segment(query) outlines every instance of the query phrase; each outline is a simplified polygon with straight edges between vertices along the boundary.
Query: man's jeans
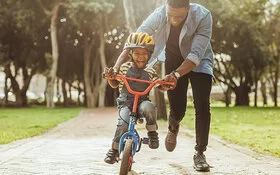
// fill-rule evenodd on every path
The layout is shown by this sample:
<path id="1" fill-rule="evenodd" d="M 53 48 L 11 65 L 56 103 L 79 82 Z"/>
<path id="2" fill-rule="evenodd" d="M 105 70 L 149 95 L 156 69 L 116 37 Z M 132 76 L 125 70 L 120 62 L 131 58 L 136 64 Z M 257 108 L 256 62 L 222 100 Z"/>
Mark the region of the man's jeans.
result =
<path id="1" fill-rule="evenodd" d="M 212 86 L 212 76 L 204 73 L 191 72 L 179 78 L 176 88 L 168 91 L 168 97 L 170 105 L 169 126 L 170 129 L 175 129 L 179 127 L 179 123 L 183 118 L 185 114 L 187 103 L 187 93 L 189 81 L 191 83 L 194 102 L 195 111 L 195 115 L 196 143 L 195 150 L 203 152 L 205 151 L 208 144 L 208 140 L 210 125 L 210 94 Z"/>

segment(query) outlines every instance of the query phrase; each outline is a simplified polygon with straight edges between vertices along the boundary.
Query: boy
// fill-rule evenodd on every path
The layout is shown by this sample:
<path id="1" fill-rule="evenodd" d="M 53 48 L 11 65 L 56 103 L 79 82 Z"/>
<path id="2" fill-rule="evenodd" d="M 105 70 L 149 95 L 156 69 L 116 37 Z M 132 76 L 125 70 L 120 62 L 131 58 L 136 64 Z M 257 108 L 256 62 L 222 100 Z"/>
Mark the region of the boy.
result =
<path id="1" fill-rule="evenodd" d="M 125 44 L 124 49 L 130 49 L 130 55 L 131 61 L 123 64 L 122 65 L 118 73 L 130 77 L 146 80 L 154 81 L 159 78 L 154 69 L 147 66 L 149 60 L 152 53 L 153 53 L 155 44 L 153 38 L 149 34 L 145 33 L 132 33 L 128 38 Z M 113 164 L 117 161 L 119 155 L 118 150 L 120 137 L 128 130 L 129 121 L 130 117 L 130 113 L 133 107 L 134 95 L 130 94 L 125 86 L 123 81 L 114 79 L 113 74 L 113 68 L 105 68 L 104 72 L 104 76 L 108 81 L 109 85 L 113 88 L 119 87 L 120 96 L 117 99 L 117 105 L 119 109 L 119 115 L 118 122 L 116 130 L 111 149 L 110 148 L 104 160 L 106 163 Z M 146 128 L 148 132 L 147 134 L 149 139 L 149 147 L 152 149 L 156 149 L 159 147 L 159 143 L 157 129 L 158 127 L 156 121 L 157 120 L 155 106 L 151 103 L 147 93 L 147 95 L 139 97 L 138 106 L 138 110 L 137 112 L 140 117 L 146 117 Z M 148 86 L 148 84 L 139 82 L 129 81 L 131 88 L 136 91 L 144 91 Z M 164 86 L 164 87 L 158 86 L 162 90 L 168 90 L 168 87 Z"/>

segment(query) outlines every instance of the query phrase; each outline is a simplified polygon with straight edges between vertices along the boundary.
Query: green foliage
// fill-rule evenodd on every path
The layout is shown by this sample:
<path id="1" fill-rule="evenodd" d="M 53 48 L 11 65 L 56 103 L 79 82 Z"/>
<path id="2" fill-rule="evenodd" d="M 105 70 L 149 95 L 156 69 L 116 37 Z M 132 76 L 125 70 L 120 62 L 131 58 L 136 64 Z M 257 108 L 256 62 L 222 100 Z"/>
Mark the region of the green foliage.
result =
<path id="1" fill-rule="evenodd" d="M 97 24 L 99 22 L 95 16 L 96 16 L 101 13 L 109 13 L 113 10 L 114 6 L 113 4 L 102 0 L 97 0 L 93 1 L 89 0 L 85 0 L 81 1 L 71 1 L 67 7 L 67 13 L 70 19 L 72 19 L 75 23 L 78 26 L 88 25 L 89 22 L 93 22 L 97 20 Z"/>
<path id="2" fill-rule="evenodd" d="M 0 144 L 6 144 L 16 140 L 30 137 L 35 136 L 41 134 L 63 122 L 77 116 L 80 110 L 79 108 L 71 108 L 67 109 L 65 108 L 57 109 L 35 108 L 25 109 L 0 109 Z"/>
<path id="3" fill-rule="evenodd" d="M 89 12 L 98 13 L 103 12 L 110 13 L 114 7 L 114 5 L 113 4 L 103 0 L 93 0 L 95 1 L 89 0 L 78 1 L 72 0 L 74 1 L 68 1 L 70 2 L 68 7 L 75 13 L 73 14 L 77 14 L 81 9 L 84 12 Z"/>
<path id="4" fill-rule="evenodd" d="M 221 107 L 211 107 L 211 126 L 210 133 L 217 135 L 228 141 L 239 145 L 248 147 L 257 152 L 265 154 L 269 154 L 275 156 L 280 157 L 280 134 L 279 136 L 280 128 L 280 114 L 278 108 L 270 108 L 272 107 L 262 108 L 238 107 L 229 108 Z M 194 108 L 188 108 L 186 115 L 182 123 L 185 124 L 190 128 L 194 128 Z"/>
<path id="5" fill-rule="evenodd" d="M 41 66 L 45 63 L 41 56 L 43 55 L 40 50 L 44 44 L 43 40 L 45 36 L 42 36 L 41 26 L 45 24 L 45 20 L 41 18 L 43 13 L 37 10 L 37 7 L 32 0 L 23 1 L 10 0 L 6 1 L 1 1 L 0 16 L 2 17 L 0 23 L 0 29 L 3 34 L 4 35 L 0 35 L 0 41 L 2 44 L 0 47 L 6 48 L 3 50 L 5 57 L 5 61 L 12 61 L 19 68 L 24 68 L 22 69 L 31 68 L 36 68 L 37 66 Z M 38 69 L 39 72 L 42 69 Z"/>
<path id="6" fill-rule="evenodd" d="M 198 0 L 197 2 L 201 3 L 207 7 L 211 11 L 213 18 L 213 36 L 212 42 L 214 53 L 215 53 L 220 55 L 215 57 L 215 62 L 214 73 L 217 79 L 225 84 L 235 92 L 238 102 L 245 101 L 240 99 L 248 96 L 248 93 L 256 87 L 257 82 L 261 80 L 262 77 L 267 75 L 267 70 L 269 66 L 275 67 L 275 61 L 272 65 L 272 53 L 269 47 L 273 42 L 272 35 L 273 31 L 268 27 L 275 11 L 270 14 L 267 13 L 272 9 L 269 5 L 270 1 L 268 0 L 248 0 L 240 1 L 220 0 L 216 1 L 204 0 Z M 248 103 L 240 104 L 241 105 L 248 105 Z"/>

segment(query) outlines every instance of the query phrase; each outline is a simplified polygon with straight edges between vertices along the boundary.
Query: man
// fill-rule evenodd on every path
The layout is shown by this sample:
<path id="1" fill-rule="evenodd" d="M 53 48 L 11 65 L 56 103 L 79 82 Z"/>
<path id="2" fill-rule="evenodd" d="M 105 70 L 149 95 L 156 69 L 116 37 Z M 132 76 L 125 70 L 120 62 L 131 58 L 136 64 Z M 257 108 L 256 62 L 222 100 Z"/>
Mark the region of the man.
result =
<path id="1" fill-rule="evenodd" d="M 170 107 L 168 133 L 165 140 L 165 146 L 167 150 L 171 152 L 175 149 L 177 141 L 177 136 L 179 129 L 179 124 L 185 114 L 187 102 L 187 92 L 189 81 L 191 84 L 193 93 L 196 121 L 195 123 L 196 137 L 195 153 L 193 157 L 194 163 L 194 168 L 198 171 L 209 171 L 209 166 L 203 153 L 207 149 L 210 124 L 210 94 L 212 86 L 213 70 L 213 54 L 210 42 L 212 31 L 212 17 L 210 11 L 198 4 L 189 3 L 189 0 L 167 0 L 167 4 L 155 10 L 143 23 L 136 32 L 145 32 L 153 36 L 155 40 L 155 45 L 154 58 L 165 50 L 165 67 L 167 75 L 165 79 L 168 81 L 175 81 L 177 85 L 174 90 L 168 90 L 168 96 Z M 128 51 L 124 50 L 113 67 L 118 70 L 121 64 L 127 59 Z"/>

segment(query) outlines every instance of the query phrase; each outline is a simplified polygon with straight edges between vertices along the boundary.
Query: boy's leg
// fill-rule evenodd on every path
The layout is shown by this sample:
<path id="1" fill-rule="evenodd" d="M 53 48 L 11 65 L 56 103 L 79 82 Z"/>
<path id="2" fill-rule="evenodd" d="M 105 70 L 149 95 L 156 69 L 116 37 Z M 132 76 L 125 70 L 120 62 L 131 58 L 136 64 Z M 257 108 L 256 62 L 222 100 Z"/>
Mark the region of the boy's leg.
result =
<path id="1" fill-rule="evenodd" d="M 117 127 L 115 133 L 113 140 L 111 149 L 108 151 L 104 160 L 106 163 L 113 164 L 118 161 L 118 160 L 119 152 L 118 154 L 119 141 L 123 133 L 124 134 L 126 131 L 127 133 L 129 120 L 130 109 L 127 107 L 121 107 L 119 111 L 119 115 Z"/>
<path id="2" fill-rule="evenodd" d="M 157 122 L 156 109 L 154 105 L 149 101 L 143 101 L 139 106 L 138 112 L 140 117 L 145 117 L 146 121 L 146 128 L 148 132 L 149 142 L 149 147 L 152 149 L 156 149 L 159 147 L 159 143 L 157 129 L 158 129 Z"/>

